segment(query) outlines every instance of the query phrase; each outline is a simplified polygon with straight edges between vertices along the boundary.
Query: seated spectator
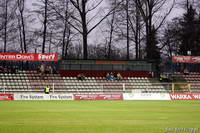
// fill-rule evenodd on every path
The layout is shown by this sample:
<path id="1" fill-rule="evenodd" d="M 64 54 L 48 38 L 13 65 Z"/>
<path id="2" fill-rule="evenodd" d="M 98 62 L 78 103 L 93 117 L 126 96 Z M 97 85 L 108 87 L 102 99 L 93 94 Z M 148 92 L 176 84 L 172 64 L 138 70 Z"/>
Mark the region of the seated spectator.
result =
<path id="1" fill-rule="evenodd" d="M 41 75 L 45 74 L 45 67 L 43 63 L 40 67 L 40 71 Z"/>
<path id="2" fill-rule="evenodd" d="M 6 65 L 4 68 L 4 73 L 9 73 L 9 69 Z"/>
<path id="3" fill-rule="evenodd" d="M 12 66 L 11 69 L 11 73 L 14 74 L 16 73 L 16 69 L 15 66 Z"/>
<path id="4" fill-rule="evenodd" d="M 84 80 L 85 78 L 84 74 L 78 74 L 77 77 L 78 80 Z"/>
<path id="5" fill-rule="evenodd" d="M 159 78 L 160 82 L 171 82 L 172 81 L 172 77 L 168 74 L 164 74 L 160 75 L 160 80 Z"/>
<path id="6" fill-rule="evenodd" d="M 116 79 L 118 80 L 122 80 L 122 77 L 120 73 L 117 73 Z"/>
<path id="7" fill-rule="evenodd" d="M 163 82 L 163 77 L 164 79 L 163 75 L 160 75 L 159 80 L 161 82 Z"/>
<path id="8" fill-rule="evenodd" d="M 49 74 L 49 66 L 46 66 L 45 69 L 45 74 Z"/>
<path id="9" fill-rule="evenodd" d="M 113 73 L 111 72 L 109 76 L 110 76 L 110 80 L 114 80 L 115 78 Z"/>
<path id="10" fill-rule="evenodd" d="M 7 73 L 11 73 L 11 68 L 12 70 L 11 66 L 8 66 Z"/>
<path id="11" fill-rule="evenodd" d="M 183 71 L 184 75 L 188 75 L 189 73 L 188 69 L 186 68 L 185 67 Z"/>
<path id="12" fill-rule="evenodd" d="M 115 80 L 116 78 L 112 72 L 111 73 L 107 73 L 106 75 L 106 79 L 109 80 Z"/>
<path id="13" fill-rule="evenodd" d="M 54 65 L 52 69 L 53 73 L 54 74 L 55 74 L 59 73 Z"/>
<path id="14" fill-rule="evenodd" d="M 51 66 L 46 66 L 45 73 L 48 74 L 53 74 L 53 70 Z"/>
<path id="15" fill-rule="evenodd" d="M 15 66 L 15 72 L 18 73 L 19 73 L 19 67 L 17 66 Z"/>
<path id="16" fill-rule="evenodd" d="M 106 75 L 106 79 L 109 80 L 110 80 L 110 74 L 108 72 Z"/>
<path id="17" fill-rule="evenodd" d="M 4 73 L 4 69 L 1 65 L 0 68 L 0 73 Z"/>
<path id="18" fill-rule="evenodd" d="M 40 66 L 38 66 L 37 69 L 37 73 L 41 73 Z"/>
<path id="19" fill-rule="evenodd" d="M 52 74 L 53 74 L 53 69 L 50 65 L 49 67 L 49 73 Z"/>

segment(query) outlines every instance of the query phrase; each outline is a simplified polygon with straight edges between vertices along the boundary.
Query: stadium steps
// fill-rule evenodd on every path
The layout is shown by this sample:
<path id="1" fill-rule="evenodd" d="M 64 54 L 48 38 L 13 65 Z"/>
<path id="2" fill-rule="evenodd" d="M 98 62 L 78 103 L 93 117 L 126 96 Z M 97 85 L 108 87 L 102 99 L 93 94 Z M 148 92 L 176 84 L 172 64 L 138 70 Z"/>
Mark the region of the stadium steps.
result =
<path id="1" fill-rule="evenodd" d="M 167 85 L 161 85 L 157 79 L 142 77 L 128 77 L 121 80 L 120 81 L 116 80 L 106 80 L 105 77 L 88 77 L 87 76 L 85 80 L 79 80 L 75 77 L 63 77 L 59 74 L 48 74 L 42 75 L 38 74 L 34 71 L 32 72 L 26 72 L 15 74 L 0 74 L 0 90 L 3 90 L 5 88 L 7 92 L 39 92 L 43 93 L 43 89 L 49 84 L 52 89 L 54 85 L 54 88 L 55 92 L 78 93 L 113 93 L 132 92 L 136 93 L 140 92 L 145 93 L 149 93 L 168 92 Z M 186 80 L 187 82 L 191 82 L 192 84 L 191 86 L 193 91 L 199 92 L 200 80 L 200 76 L 196 74 L 197 75 L 191 75 L 183 77 L 190 80 Z"/>

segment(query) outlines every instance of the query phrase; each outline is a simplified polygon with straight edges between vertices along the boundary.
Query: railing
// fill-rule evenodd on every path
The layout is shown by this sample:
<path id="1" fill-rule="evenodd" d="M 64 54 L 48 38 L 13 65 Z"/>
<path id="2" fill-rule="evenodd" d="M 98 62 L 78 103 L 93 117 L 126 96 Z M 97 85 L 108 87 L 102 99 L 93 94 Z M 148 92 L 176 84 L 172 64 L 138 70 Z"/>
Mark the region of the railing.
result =
<path id="1" fill-rule="evenodd" d="M 65 85 L 61 87 L 58 84 L 52 83 L 49 85 L 51 89 L 51 93 L 160 93 L 179 92 L 193 92 L 192 88 L 191 90 L 191 85 L 193 84 L 187 83 L 140 83 L 136 85 L 136 83 L 131 83 L 133 84 L 127 83 L 119 83 L 115 85 L 114 84 L 104 83 L 95 83 L 84 85 L 86 84 L 80 85 Z M 6 87 L 5 83 L 0 85 L 0 92 L 3 93 L 16 93 L 20 92 L 37 93 L 44 93 L 44 88 L 36 89 L 29 86 L 27 86 L 27 88 L 20 89 L 17 85 L 16 88 L 14 88 L 10 89 Z M 200 87 L 199 88 L 195 88 L 200 92 Z"/>

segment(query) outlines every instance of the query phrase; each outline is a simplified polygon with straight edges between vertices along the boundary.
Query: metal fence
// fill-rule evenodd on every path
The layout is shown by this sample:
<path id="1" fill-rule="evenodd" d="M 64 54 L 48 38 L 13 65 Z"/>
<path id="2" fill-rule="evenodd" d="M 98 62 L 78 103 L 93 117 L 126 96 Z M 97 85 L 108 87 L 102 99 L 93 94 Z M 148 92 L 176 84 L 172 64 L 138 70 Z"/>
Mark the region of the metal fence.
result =
<path id="1" fill-rule="evenodd" d="M 132 83 L 134 84 L 126 83 L 119 83 L 115 85 L 114 84 L 104 83 L 100 84 L 102 83 L 95 84 L 97 83 L 91 83 L 79 85 L 76 84 L 68 86 L 66 85 L 60 86 L 60 85 L 56 83 L 52 83 L 49 85 L 51 89 L 51 93 L 160 93 L 181 92 L 200 92 L 200 87 L 197 87 L 193 88 L 191 87 L 198 83 L 194 83 L 196 84 L 184 83 L 136 83 L 138 84 Z M 1 82 L 0 87 L 0 92 L 3 93 L 29 93 L 44 93 L 44 86 L 39 89 L 36 89 L 30 86 L 24 87 L 20 86 L 16 86 L 12 88 L 10 88 L 4 83 L 2 84 Z M 199 86 L 200 84 L 200 83 L 198 84 Z"/>

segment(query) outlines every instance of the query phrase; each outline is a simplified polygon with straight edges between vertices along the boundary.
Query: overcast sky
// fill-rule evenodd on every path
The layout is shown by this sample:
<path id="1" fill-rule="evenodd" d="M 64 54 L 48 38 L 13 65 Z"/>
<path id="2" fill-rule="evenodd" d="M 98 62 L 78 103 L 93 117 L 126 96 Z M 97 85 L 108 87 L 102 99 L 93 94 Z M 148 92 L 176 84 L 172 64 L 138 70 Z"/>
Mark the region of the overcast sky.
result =
<path id="1" fill-rule="evenodd" d="M 105 29 L 105 27 L 101 25 L 97 27 L 94 31 L 89 34 L 89 40 L 88 38 L 89 44 L 93 43 L 91 44 L 99 44 L 97 43 L 102 42 L 103 36 L 102 31 L 104 27 Z M 172 11 L 172 12 L 167 19 L 167 21 L 169 21 L 175 17 L 178 17 L 183 15 L 184 11 L 180 6 L 178 7 L 176 6 Z M 107 6 L 107 4 L 108 0 L 104 0 L 100 6 L 99 9 L 91 13 L 90 16 L 91 18 L 94 14 L 98 13 L 96 14 L 100 16 L 102 15 L 102 17 L 105 13 L 106 14 L 102 9 Z M 26 4 L 28 8 L 32 10 L 37 7 L 32 6 L 33 3 L 37 3 L 38 0 L 26 0 Z M 36 27 L 40 28 L 41 26 L 42 25 L 36 22 L 34 26 L 33 24 L 34 29 Z M 166 9 L 169 8 L 170 2 L 171 1 L 173 0 L 168 0 L 168 5 L 166 5 Z M 97 18 L 96 21 L 95 19 L 91 25 L 94 25 L 98 20 Z M 179 2 L 180 2 L 185 0 L 176 0 Z M 163 12 L 165 12 L 164 9 Z M 100 9 L 102 10 L 99 10 Z M 36 18 L 36 15 L 35 16 Z"/>

